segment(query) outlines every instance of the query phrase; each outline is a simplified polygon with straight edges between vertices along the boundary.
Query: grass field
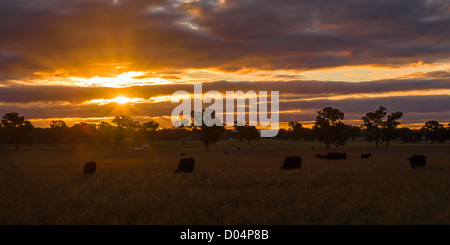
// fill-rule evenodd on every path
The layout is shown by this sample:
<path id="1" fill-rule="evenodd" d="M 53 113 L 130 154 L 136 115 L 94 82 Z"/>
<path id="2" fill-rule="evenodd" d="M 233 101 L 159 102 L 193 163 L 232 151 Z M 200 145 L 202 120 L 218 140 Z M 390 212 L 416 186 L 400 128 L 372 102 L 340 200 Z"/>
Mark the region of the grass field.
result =
<path id="1" fill-rule="evenodd" d="M 372 144 L 361 142 L 330 150 L 348 153 L 348 160 L 321 160 L 314 158 L 317 153 L 328 153 L 322 144 L 311 142 L 299 142 L 263 141 L 254 143 L 254 148 L 238 141 L 220 141 L 206 153 L 201 143 L 192 141 L 183 146 L 178 142 L 157 142 L 144 151 L 135 151 L 129 146 L 118 147 L 108 146 L 36 146 L 32 148 L 22 148 L 18 153 L 10 148 L 0 148 L 0 224 L 224 224 L 424 224 L 450 224 L 450 145 L 415 144 L 375 148 Z M 195 171 L 191 174 L 174 174 L 181 152 L 196 159 Z M 285 156 L 300 155 L 303 160 L 302 170 L 280 171 Z M 427 158 L 427 166 L 423 169 L 412 169 L 406 159 L 414 154 L 424 154 Z M 82 176 L 83 163 L 91 160 L 97 161 L 97 173 L 93 176 Z M 360 154 L 372 152 L 372 157 L 366 160 L 360 158 Z M 239 145 L 243 150 L 236 150 Z M 226 149 L 230 154 L 224 155 Z"/>

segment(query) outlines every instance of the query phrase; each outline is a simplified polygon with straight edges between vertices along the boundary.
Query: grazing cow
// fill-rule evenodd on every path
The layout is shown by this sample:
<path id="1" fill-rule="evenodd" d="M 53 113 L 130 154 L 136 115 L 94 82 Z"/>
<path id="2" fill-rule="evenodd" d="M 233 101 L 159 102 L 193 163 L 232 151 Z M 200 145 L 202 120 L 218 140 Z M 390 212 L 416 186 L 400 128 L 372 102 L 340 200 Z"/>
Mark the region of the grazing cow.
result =
<path id="1" fill-rule="evenodd" d="M 270 152 L 273 152 L 273 150 L 270 150 Z"/>
<path id="2" fill-rule="evenodd" d="M 228 154 L 228 151 L 225 151 L 225 154 Z"/>
<path id="3" fill-rule="evenodd" d="M 183 156 L 187 155 L 184 153 L 179 154 L 182 156 Z"/>
<path id="4" fill-rule="evenodd" d="M 346 153 L 331 152 L 327 154 L 327 159 L 332 160 L 347 159 Z"/>
<path id="5" fill-rule="evenodd" d="M 241 148 L 239 147 L 237 147 L 237 150 L 241 150 Z"/>
<path id="6" fill-rule="evenodd" d="M 285 158 L 283 165 L 283 166 L 279 168 L 283 170 L 299 169 L 301 168 L 302 160 L 300 156 L 289 156 Z"/>
<path id="7" fill-rule="evenodd" d="M 423 155 L 414 155 L 408 159 L 412 168 L 415 169 L 416 165 L 418 167 L 425 167 L 426 163 L 426 157 Z"/>
<path id="8" fill-rule="evenodd" d="M 195 161 L 193 157 L 188 157 L 190 158 L 186 158 L 180 159 L 178 169 L 173 172 L 177 173 L 182 172 L 188 173 L 193 172 L 195 163 Z"/>
<path id="9" fill-rule="evenodd" d="M 314 147 L 311 147 L 311 149 L 314 149 Z"/>
<path id="10" fill-rule="evenodd" d="M 368 159 L 371 155 L 371 153 L 366 153 L 368 154 L 361 154 L 361 158 L 364 159 Z"/>
<path id="11" fill-rule="evenodd" d="M 84 175 L 91 175 L 95 173 L 96 169 L 96 162 L 92 161 L 85 163 L 83 170 Z"/>

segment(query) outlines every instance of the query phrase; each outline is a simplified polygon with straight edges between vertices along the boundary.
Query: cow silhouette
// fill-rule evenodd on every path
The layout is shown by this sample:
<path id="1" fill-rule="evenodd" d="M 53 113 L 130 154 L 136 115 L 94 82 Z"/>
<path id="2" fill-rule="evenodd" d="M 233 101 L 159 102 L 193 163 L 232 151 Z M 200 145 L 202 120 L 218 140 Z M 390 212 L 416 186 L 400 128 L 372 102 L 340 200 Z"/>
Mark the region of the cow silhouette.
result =
<path id="1" fill-rule="evenodd" d="M 423 155 L 413 155 L 408 159 L 412 168 L 415 169 L 415 167 L 425 167 L 426 163 L 426 157 Z"/>
<path id="2" fill-rule="evenodd" d="M 96 162 L 92 161 L 85 163 L 83 170 L 84 175 L 91 175 L 95 173 L 96 169 Z"/>
<path id="3" fill-rule="evenodd" d="M 186 173 L 190 173 L 193 172 L 195 163 L 195 161 L 193 157 L 188 157 L 190 158 L 186 158 L 180 159 L 178 167 L 178 169 L 173 172 L 176 173 L 176 174 L 182 172 Z"/>
<path id="4" fill-rule="evenodd" d="M 346 153 L 331 152 L 327 154 L 327 159 L 332 160 L 347 159 Z"/>
<path id="5" fill-rule="evenodd" d="M 364 159 L 368 159 L 371 155 L 371 153 L 366 153 L 368 154 L 361 154 L 361 158 Z"/>
<path id="6" fill-rule="evenodd" d="M 283 166 L 279 168 L 283 170 L 300 169 L 302 164 L 302 160 L 300 156 L 289 156 L 285 158 L 283 165 Z"/>

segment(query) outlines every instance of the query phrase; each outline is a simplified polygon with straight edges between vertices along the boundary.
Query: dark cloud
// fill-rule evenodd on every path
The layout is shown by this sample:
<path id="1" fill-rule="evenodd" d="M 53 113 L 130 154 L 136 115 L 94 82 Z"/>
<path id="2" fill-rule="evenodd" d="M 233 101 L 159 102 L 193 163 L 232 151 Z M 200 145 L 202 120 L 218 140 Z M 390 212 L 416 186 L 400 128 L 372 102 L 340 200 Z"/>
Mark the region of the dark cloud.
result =
<path id="1" fill-rule="evenodd" d="M 221 81 L 206 83 L 202 83 L 203 92 L 214 90 L 218 91 L 225 95 L 226 91 L 235 91 L 239 90 L 246 92 L 251 90 L 256 91 L 279 91 L 282 99 L 294 99 L 320 97 L 338 95 L 349 95 L 357 93 L 381 93 L 423 90 L 450 89 L 450 79 L 429 79 L 425 80 L 415 79 L 404 80 L 383 80 L 357 83 L 351 82 L 313 81 L 268 82 L 235 82 Z M 175 91 L 182 90 L 193 94 L 194 86 L 191 84 L 174 84 L 170 85 L 162 85 L 140 86 L 121 88 L 89 87 L 40 86 L 30 86 L 20 85 L 0 87 L 0 102 L 14 102 L 19 103 L 63 101 L 73 103 L 80 103 L 95 99 L 102 99 L 114 98 L 121 95 L 147 99 L 157 96 L 165 96 L 172 95 Z"/>
<path id="2" fill-rule="evenodd" d="M 231 82 L 221 81 L 203 84 L 203 92 L 214 90 L 220 91 L 225 96 L 225 91 L 280 91 L 281 102 L 280 100 L 280 121 L 312 121 L 318 111 L 325 107 L 333 107 L 345 112 L 347 120 L 358 120 L 367 112 L 376 110 L 380 106 L 387 107 L 389 112 L 402 111 L 409 122 L 421 122 L 431 117 L 441 121 L 449 121 L 450 112 L 448 106 L 450 102 L 450 95 L 416 96 L 399 96 L 368 98 L 357 98 L 350 96 L 356 93 L 383 93 L 416 90 L 441 89 L 450 89 L 450 82 L 446 80 L 384 80 L 363 83 L 337 82 L 302 81 L 284 82 Z M 169 116 L 176 105 L 169 102 L 128 104 L 124 107 L 113 103 L 103 105 L 82 103 L 90 100 L 102 98 L 113 98 L 122 95 L 147 99 L 156 96 L 167 96 L 178 90 L 183 90 L 193 93 L 193 85 L 155 85 L 124 88 L 95 88 L 43 86 L 18 86 L 0 87 L 0 114 L 14 111 L 19 112 L 29 118 L 82 117 L 105 117 L 123 114 L 128 114 L 134 116 Z M 337 99 L 326 98 L 334 95 L 349 95 L 347 99 Z M 307 100 L 298 100 L 300 99 L 317 97 L 321 99 Z M 205 104 L 205 108 L 209 105 Z"/>
<path id="3" fill-rule="evenodd" d="M 100 75 L 111 73 L 110 68 L 92 67 L 93 63 L 132 62 L 135 69 L 157 69 L 163 67 L 188 68 L 216 67 L 226 70 L 235 70 L 244 67 L 271 69 L 302 69 L 361 64 L 372 64 L 391 65 L 420 60 L 431 62 L 448 58 L 450 51 L 448 27 L 450 23 L 449 0 L 387 0 L 375 1 L 353 0 L 311 0 L 305 1 L 283 0 L 228 0 L 221 6 L 218 1 L 194 1 L 182 4 L 178 1 L 161 0 L 147 1 L 121 1 L 85 0 L 47 1 L 23 0 L 14 1 L 0 0 L 0 75 L 4 78 L 23 78 L 39 70 L 67 69 L 71 74 Z"/>
<path id="4" fill-rule="evenodd" d="M 450 96 L 446 95 L 439 96 L 416 96 L 412 99 L 406 96 L 400 97 L 378 98 L 369 99 L 321 100 L 293 102 L 280 102 L 280 122 L 295 121 L 313 121 L 318 111 L 326 107 L 330 107 L 337 108 L 344 112 L 346 120 L 360 120 L 363 115 L 370 111 L 375 111 L 380 106 L 386 107 L 389 113 L 391 112 L 400 111 L 404 113 L 404 123 L 420 123 L 432 119 L 445 122 L 450 121 L 450 111 L 448 107 L 450 103 Z M 138 104 L 122 106 L 113 103 L 101 106 L 93 104 L 75 105 L 67 105 L 55 103 L 51 104 L 44 104 L 38 103 L 31 106 L 25 106 L 10 104 L 0 105 L 0 115 L 13 111 L 18 112 L 28 118 L 53 118 L 76 117 L 86 118 L 89 117 L 107 117 L 125 114 L 133 116 L 155 117 L 170 116 L 171 112 L 176 105 L 169 102 L 159 102 L 161 103 Z"/>

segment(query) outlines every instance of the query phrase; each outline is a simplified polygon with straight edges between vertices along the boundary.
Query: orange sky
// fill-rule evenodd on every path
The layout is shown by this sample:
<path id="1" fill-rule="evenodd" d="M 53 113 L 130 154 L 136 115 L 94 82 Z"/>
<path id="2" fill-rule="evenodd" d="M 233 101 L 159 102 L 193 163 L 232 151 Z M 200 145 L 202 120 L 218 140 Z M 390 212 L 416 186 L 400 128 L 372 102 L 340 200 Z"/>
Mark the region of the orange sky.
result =
<path id="1" fill-rule="evenodd" d="M 280 91 L 280 119 L 283 125 L 292 120 L 301 121 L 306 125 L 313 121 L 318 110 L 330 106 L 344 111 L 346 121 L 355 125 L 366 112 L 373 111 L 382 105 L 390 112 L 403 111 L 403 125 L 419 125 L 428 120 L 438 120 L 443 123 L 450 122 L 450 35 L 447 29 L 450 24 L 450 9 L 445 1 L 430 0 L 408 1 L 404 0 L 375 2 L 354 0 L 346 1 L 337 0 L 321 4 L 314 0 L 300 1 L 258 1 L 216 0 L 208 1 L 156 0 L 152 1 L 90 0 L 44 1 L 21 0 L 17 1 L 0 1 L 0 104 L 0 115 L 14 110 L 40 126 L 45 126 L 53 119 L 58 118 L 73 123 L 106 121 L 120 113 L 125 113 L 141 121 L 152 119 L 168 126 L 170 112 L 176 106 L 170 103 L 171 94 L 177 90 L 191 91 L 194 83 L 204 82 L 206 89 L 223 92 L 231 90 Z"/>

